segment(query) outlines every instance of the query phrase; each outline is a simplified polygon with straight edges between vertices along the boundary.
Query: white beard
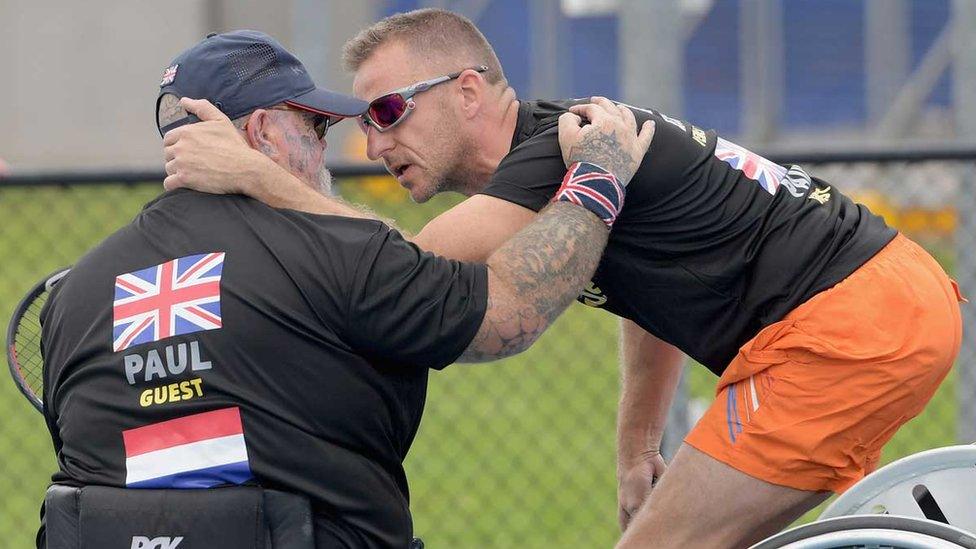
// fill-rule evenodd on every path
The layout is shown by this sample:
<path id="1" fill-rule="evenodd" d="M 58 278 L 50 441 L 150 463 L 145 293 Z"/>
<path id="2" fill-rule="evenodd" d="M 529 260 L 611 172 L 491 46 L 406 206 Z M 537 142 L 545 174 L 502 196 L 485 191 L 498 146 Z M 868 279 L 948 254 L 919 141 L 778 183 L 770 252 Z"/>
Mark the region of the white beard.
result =
<path id="1" fill-rule="evenodd" d="M 331 172 L 327 169 L 323 162 L 323 165 L 316 175 L 315 182 L 314 180 L 315 189 L 321 194 L 325 196 L 332 196 L 333 192 L 332 187 L 332 177 Z"/>

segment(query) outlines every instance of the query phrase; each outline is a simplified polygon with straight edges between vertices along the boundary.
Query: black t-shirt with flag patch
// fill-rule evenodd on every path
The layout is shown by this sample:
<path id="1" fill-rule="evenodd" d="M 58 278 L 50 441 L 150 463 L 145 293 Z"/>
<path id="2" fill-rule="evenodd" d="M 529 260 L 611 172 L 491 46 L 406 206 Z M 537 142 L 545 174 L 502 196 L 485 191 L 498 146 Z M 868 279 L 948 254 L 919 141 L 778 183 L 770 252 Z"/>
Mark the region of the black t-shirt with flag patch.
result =
<path id="1" fill-rule="evenodd" d="M 648 154 L 628 186 L 625 202 L 593 280 L 578 300 L 632 320 L 652 334 L 673 344 L 720 376 L 741 345 L 813 295 L 839 282 L 883 248 L 896 234 L 883 220 L 841 193 L 834 185 L 809 176 L 799 166 L 782 167 L 695 125 L 646 109 L 631 107 L 639 124 L 653 119 L 657 127 Z M 558 116 L 580 100 L 521 102 L 511 152 L 503 159 L 484 193 L 537 211 L 546 206 L 566 174 L 558 143 Z"/>
<path id="2" fill-rule="evenodd" d="M 428 368 L 444 368 L 460 355 L 479 329 L 487 304 L 487 271 L 484 265 L 463 264 L 420 251 L 381 222 L 274 209 L 242 196 L 216 196 L 182 190 L 167 193 L 150 203 L 135 219 L 82 258 L 54 290 L 42 315 L 46 418 L 53 437 L 60 470 L 54 481 L 138 488 L 204 488 L 226 484 L 253 483 L 310 496 L 320 537 L 355 547 L 406 547 L 412 533 L 407 484 L 402 463 L 419 425 L 426 394 Z"/>

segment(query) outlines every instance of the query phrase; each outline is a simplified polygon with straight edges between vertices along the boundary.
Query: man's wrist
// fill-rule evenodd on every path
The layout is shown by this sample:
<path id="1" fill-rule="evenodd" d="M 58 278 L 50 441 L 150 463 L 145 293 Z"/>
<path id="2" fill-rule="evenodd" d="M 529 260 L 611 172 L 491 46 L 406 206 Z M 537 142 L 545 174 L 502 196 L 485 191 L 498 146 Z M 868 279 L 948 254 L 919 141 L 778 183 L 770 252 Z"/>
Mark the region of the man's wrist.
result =
<path id="1" fill-rule="evenodd" d="M 617 468 L 618 472 L 625 471 L 645 462 L 649 459 L 661 454 L 659 445 L 657 446 L 647 446 L 640 450 L 633 450 L 625 452 L 619 452 L 617 458 Z"/>
<path id="2" fill-rule="evenodd" d="M 611 172 L 594 163 L 582 161 L 576 161 L 570 165 L 561 185 L 554 195 L 552 202 L 566 201 L 584 207 L 596 215 L 610 228 L 618 216 L 623 205 L 625 194 L 625 188 Z"/>
<path id="3" fill-rule="evenodd" d="M 659 453 L 661 445 L 662 436 L 656 436 L 645 429 L 642 429 L 629 432 L 623 432 L 618 435 L 618 461 L 634 462 L 638 461 L 647 455 Z"/>

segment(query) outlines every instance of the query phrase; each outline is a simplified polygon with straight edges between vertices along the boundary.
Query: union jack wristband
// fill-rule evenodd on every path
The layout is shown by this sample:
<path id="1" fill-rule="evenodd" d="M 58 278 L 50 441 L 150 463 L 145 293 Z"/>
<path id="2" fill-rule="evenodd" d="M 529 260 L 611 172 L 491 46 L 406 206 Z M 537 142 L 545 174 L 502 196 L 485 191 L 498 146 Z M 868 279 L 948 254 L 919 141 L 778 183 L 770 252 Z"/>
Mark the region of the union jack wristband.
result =
<path id="1" fill-rule="evenodd" d="M 597 215 L 610 228 L 619 214 L 623 205 L 625 194 L 625 190 L 614 175 L 598 165 L 586 162 L 576 162 L 570 165 L 561 185 L 551 202 L 562 201 L 567 201 L 588 209 Z"/>

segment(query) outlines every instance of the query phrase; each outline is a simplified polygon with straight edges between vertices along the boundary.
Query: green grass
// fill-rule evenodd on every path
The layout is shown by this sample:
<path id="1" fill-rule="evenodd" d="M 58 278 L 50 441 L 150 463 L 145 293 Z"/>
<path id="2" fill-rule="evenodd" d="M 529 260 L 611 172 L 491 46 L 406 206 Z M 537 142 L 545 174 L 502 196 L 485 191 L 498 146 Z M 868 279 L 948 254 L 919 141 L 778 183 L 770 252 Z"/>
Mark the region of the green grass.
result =
<path id="1" fill-rule="evenodd" d="M 73 262 L 92 245 L 132 218 L 144 202 L 157 193 L 151 186 L 129 187 L 112 185 L 82 188 L 0 189 L 0 257 L 5 258 L 0 274 L 0 317 L 5 337 L 7 322 L 16 304 L 29 287 L 43 276 L 59 267 Z M 20 394 L 5 373 L 0 386 L 0 495 L 0 539 L 4 539 L 4 547 L 18 548 L 32 546 L 38 523 L 39 505 L 48 482 L 56 466 L 49 435 L 41 417 Z"/>
<path id="2" fill-rule="evenodd" d="M 531 350 L 516 358 L 492 364 L 454 366 L 432 373 L 426 412 L 416 441 L 407 461 L 416 531 L 433 547 L 510 547 L 611 546 L 616 538 L 614 428 L 617 388 L 615 320 L 605 313 L 574 305 Z M 74 262 L 86 249 L 130 219 L 159 189 L 152 184 L 130 187 L 108 185 L 93 187 L 0 190 L 0 256 L 8 259 L 0 271 L 0 316 L 5 324 L 17 300 L 32 283 L 55 268 Z M 8 547 L 29 547 L 33 542 L 39 503 L 55 463 L 45 424 L 7 380 L 0 383 L 0 536 Z M 901 430 L 885 451 L 886 460 L 954 441 L 956 406 L 953 377 L 949 378 L 926 412 Z M 402 193 L 374 185 L 345 185 L 346 194 L 353 200 L 369 202 L 379 213 L 395 217 L 405 229 L 415 231 L 432 215 L 456 202 L 458 197 L 444 197 L 421 206 L 404 203 Z M 715 378 L 702 367 L 690 368 L 688 384 L 693 397 L 711 401 Z"/>

